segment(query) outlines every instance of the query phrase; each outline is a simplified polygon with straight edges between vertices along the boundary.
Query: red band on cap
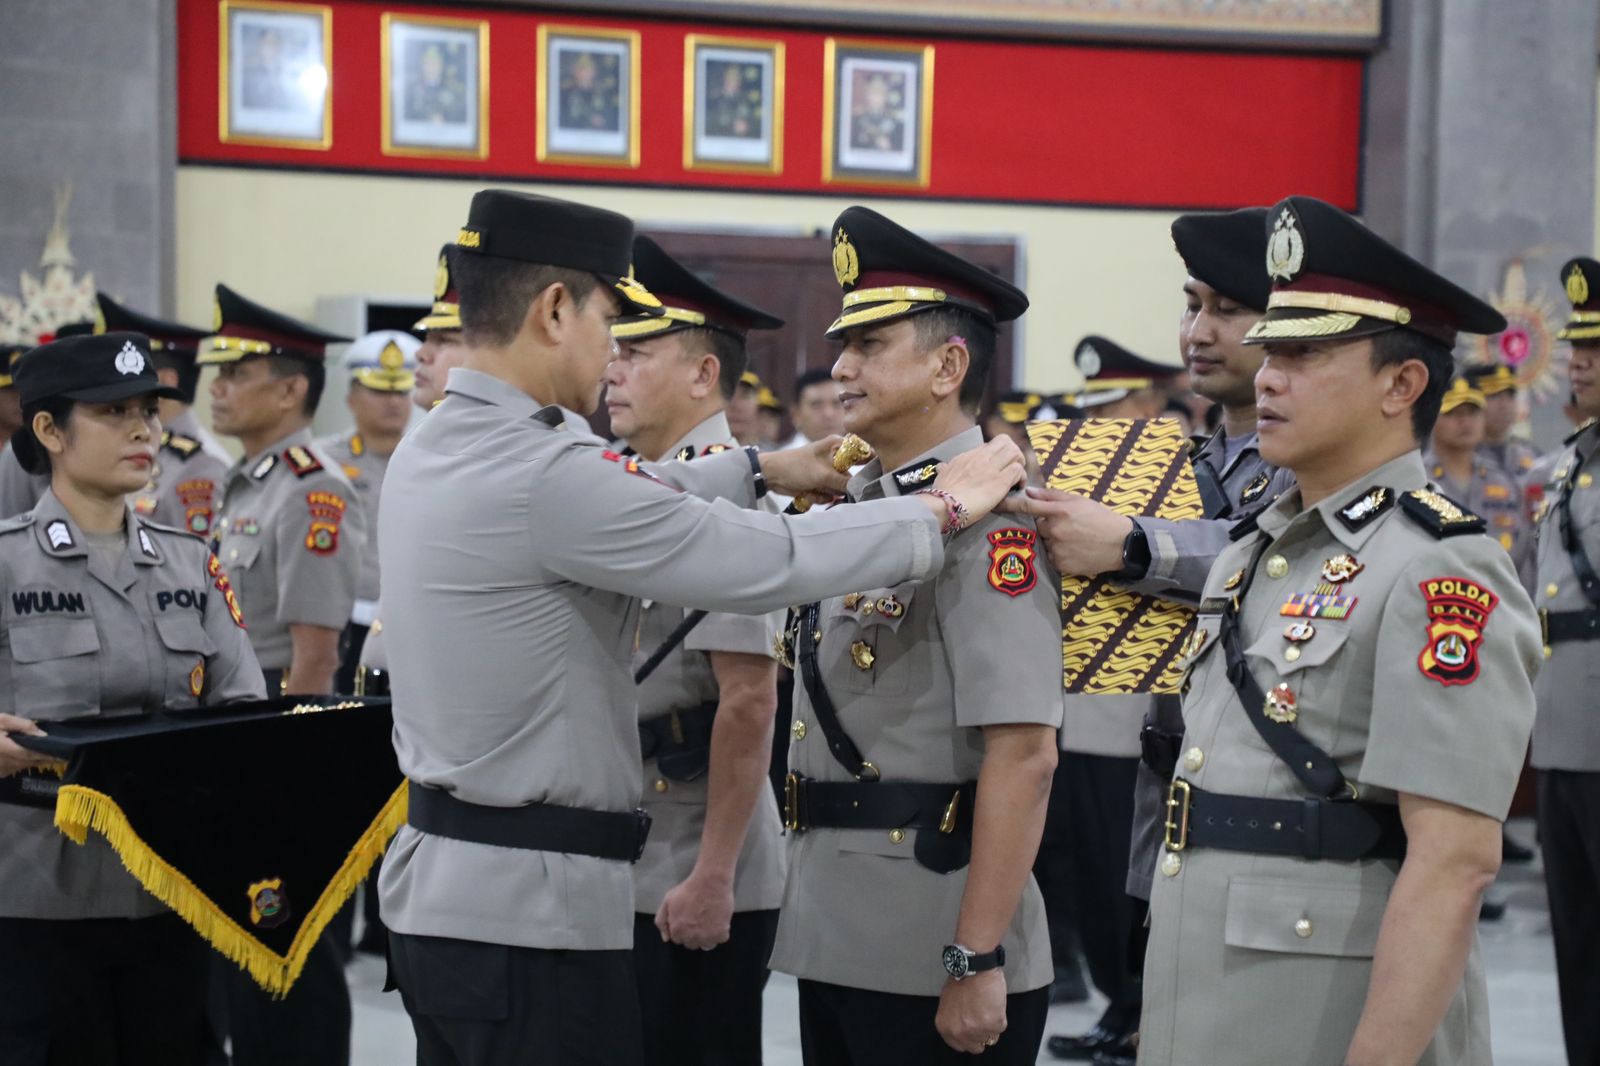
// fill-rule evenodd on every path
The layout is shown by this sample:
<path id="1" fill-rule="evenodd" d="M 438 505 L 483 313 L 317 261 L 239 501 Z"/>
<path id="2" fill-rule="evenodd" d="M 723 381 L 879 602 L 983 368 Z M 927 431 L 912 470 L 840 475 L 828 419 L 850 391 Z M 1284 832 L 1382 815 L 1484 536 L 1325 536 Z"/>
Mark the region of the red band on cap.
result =
<path id="1" fill-rule="evenodd" d="M 861 274 L 852 287 L 852 291 L 885 287 L 906 286 L 942 289 L 951 298 L 961 303 L 980 309 L 991 317 L 995 315 L 995 307 L 991 297 L 952 280 L 936 276 L 882 271 L 869 271 Z"/>
<path id="2" fill-rule="evenodd" d="M 214 335 L 261 341 L 282 349 L 310 354 L 320 359 L 324 357 L 327 342 L 319 341 L 256 327 L 224 322 Z"/>

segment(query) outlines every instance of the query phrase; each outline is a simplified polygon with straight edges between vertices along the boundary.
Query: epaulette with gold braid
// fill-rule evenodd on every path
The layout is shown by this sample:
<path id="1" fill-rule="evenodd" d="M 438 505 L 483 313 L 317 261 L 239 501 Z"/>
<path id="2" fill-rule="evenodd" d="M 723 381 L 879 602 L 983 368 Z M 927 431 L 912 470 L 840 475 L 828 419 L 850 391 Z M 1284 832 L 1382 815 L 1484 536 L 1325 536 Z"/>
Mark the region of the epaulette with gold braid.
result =
<path id="1" fill-rule="evenodd" d="M 284 451 L 283 455 L 291 470 L 299 477 L 303 478 L 323 469 L 323 464 L 307 449 L 299 445 L 290 447 Z"/>
<path id="2" fill-rule="evenodd" d="M 1402 510 L 1414 521 L 1438 538 L 1470 533 L 1482 533 L 1486 527 L 1486 522 L 1482 517 L 1466 510 L 1447 497 L 1431 490 L 1414 490 L 1402 494 L 1399 501 Z"/>
<path id="3" fill-rule="evenodd" d="M 202 447 L 201 442 L 194 438 L 168 431 L 163 434 L 162 446 L 170 448 L 185 458 L 189 457 Z"/>

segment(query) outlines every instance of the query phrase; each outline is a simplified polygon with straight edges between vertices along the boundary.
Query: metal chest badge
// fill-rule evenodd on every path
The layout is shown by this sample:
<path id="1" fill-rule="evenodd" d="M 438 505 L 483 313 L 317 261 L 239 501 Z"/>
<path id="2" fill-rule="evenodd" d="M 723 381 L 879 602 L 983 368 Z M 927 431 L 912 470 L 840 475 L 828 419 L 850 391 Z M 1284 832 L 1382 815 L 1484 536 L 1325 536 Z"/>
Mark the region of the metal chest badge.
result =
<path id="1" fill-rule="evenodd" d="M 1250 504 L 1260 498 L 1265 492 L 1271 480 L 1270 474 L 1263 471 L 1250 481 L 1241 492 L 1240 499 L 1240 504 Z"/>
<path id="2" fill-rule="evenodd" d="M 1334 584 L 1340 584 L 1351 579 L 1364 570 L 1364 564 L 1359 563 L 1354 556 L 1348 553 L 1341 553 L 1324 561 L 1321 568 L 1321 575 L 1325 581 Z"/>
<path id="3" fill-rule="evenodd" d="M 1488 617 L 1499 603 L 1498 596 L 1476 582 L 1460 577 L 1437 577 L 1419 583 L 1428 611 L 1427 642 L 1418 659 L 1419 668 L 1423 674 L 1446 686 L 1470 684 L 1479 674 L 1478 651 Z"/>
<path id="4" fill-rule="evenodd" d="M 988 580 L 992 587 L 1013 597 L 1019 596 L 1033 589 L 1037 582 L 1035 559 L 1036 532 L 1012 527 L 989 533 L 991 565 L 988 574 Z"/>
<path id="5" fill-rule="evenodd" d="M 1266 693 L 1264 712 L 1267 718 L 1278 724 L 1292 724 L 1297 718 L 1297 699 L 1287 683 L 1280 683 Z"/>

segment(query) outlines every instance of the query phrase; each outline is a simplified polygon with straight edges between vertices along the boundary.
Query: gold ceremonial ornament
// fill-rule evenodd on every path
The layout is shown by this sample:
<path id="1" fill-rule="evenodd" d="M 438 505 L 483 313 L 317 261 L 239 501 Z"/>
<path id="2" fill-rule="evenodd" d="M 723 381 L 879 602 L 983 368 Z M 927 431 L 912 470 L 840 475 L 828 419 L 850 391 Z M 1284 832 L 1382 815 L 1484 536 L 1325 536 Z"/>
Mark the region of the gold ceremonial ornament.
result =
<path id="1" fill-rule="evenodd" d="M 875 659 L 873 649 L 864 641 L 855 641 L 851 647 L 851 657 L 855 666 L 863 671 L 872 669 Z"/>
<path id="2" fill-rule="evenodd" d="M 845 474 L 854 466 L 871 460 L 874 456 L 872 449 L 863 439 L 854 434 L 847 434 L 835 450 L 831 459 L 832 465 L 836 472 Z M 797 513 L 804 513 L 810 509 L 812 502 L 809 498 L 801 497 L 794 500 L 794 506 Z M 847 601 L 846 608 L 854 610 L 854 605 Z"/>

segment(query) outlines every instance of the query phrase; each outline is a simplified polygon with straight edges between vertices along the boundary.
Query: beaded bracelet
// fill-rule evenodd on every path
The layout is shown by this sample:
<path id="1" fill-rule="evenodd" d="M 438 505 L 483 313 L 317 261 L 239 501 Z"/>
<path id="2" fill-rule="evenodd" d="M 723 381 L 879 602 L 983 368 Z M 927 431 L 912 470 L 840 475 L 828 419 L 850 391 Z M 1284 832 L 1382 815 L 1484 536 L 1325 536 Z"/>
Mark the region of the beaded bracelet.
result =
<path id="1" fill-rule="evenodd" d="M 947 536 L 960 531 L 968 524 L 968 512 L 964 505 L 951 493 L 935 488 L 919 490 L 916 494 L 927 495 L 940 499 L 946 506 L 947 512 L 946 521 L 941 527 L 940 533 Z"/>

